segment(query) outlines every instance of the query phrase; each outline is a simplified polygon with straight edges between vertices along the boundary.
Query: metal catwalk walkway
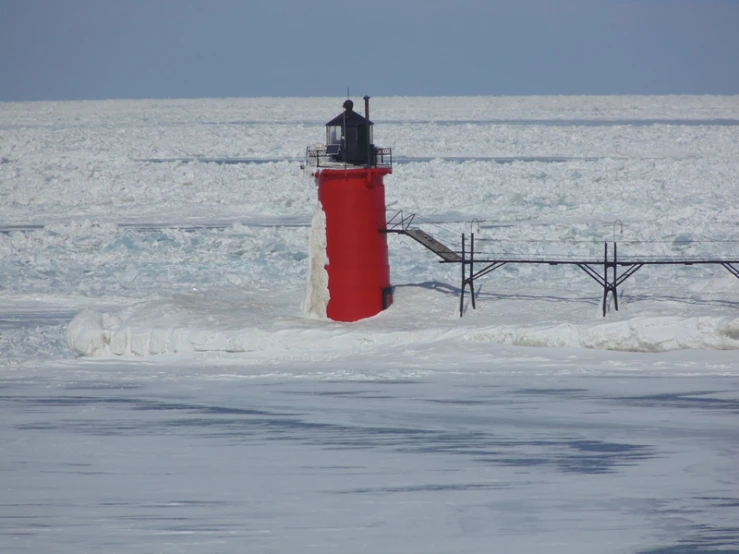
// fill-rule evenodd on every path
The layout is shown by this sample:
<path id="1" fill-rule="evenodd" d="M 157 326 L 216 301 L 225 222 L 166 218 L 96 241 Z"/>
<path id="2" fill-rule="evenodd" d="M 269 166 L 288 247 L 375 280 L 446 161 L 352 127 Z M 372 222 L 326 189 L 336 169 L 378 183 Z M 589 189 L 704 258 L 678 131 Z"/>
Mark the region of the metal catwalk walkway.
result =
<path id="1" fill-rule="evenodd" d="M 452 250 L 442 243 L 420 229 L 414 228 L 400 231 L 392 231 L 408 235 L 415 240 L 434 253 L 441 257 L 444 262 L 462 262 L 463 258 L 457 253 Z"/>
<path id="2" fill-rule="evenodd" d="M 476 301 L 473 283 L 477 279 L 494 271 L 508 264 L 574 265 L 580 268 L 603 288 L 602 312 L 606 317 L 608 293 L 613 293 L 614 307 L 618 312 L 618 286 L 622 284 L 644 266 L 657 265 L 720 265 L 739 279 L 739 259 L 707 258 L 690 257 L 638 258 L 618 259 L 618 242 L 612 242 L 612 255 L 609 255 L 609 244 L 604 242 L 604 255 L 602 260 L 569 258 L 532 258 L 514 257 L 506 258 L 498 257 L 492 258 L 484 254 L 475 258 L 474 234 L 470 234 L 470 243 L 469 250 L 466 249 L 466 238 L 463 233 L 462 240 L 461 262 L 462 282 L 460 297 L 460 318 L 463 313 L 465 288 L 469 285 L 472 306 L 474 310 Z M 617 272 L 619 268 L 627 268 L 621 273 Z M 476 271 L 475 264 L 482 267 Z"/>
<path id="3" fill-rule="evenodd" d="M 602 308 L 604 318 L 607 312 L 608 293 L 613 293 L 614 307 L 618 311 L 618 287 L 644 266 L 665 265 L 720 265 L 739 279 L 739 259 L 727 259 L 716 257 L 653 257 L 618 259 L 618 243 L 614 240 L 611 244 L 613 249 L 609 252 L 609 242 L 604 242 L 604 254 L 602 259 L 568 257 L 534 257 L 493 255 L 482 252 L 475 252 L 474 232 L 470 236 L 469 249 L 467 246 L 465 233 L 461 237 L 461 251 L 455 251 L 440 242 L 422 230 L 410 227 L 414 216 L 402 217 L 394 226 L 381 232 L 403 234 L 409 236 L 440 257 L 442 263 L 459 263 L 461 268 L 460 317 L 463 316 L 465 291 L 469 287 L 472 308 L 476 308 L 474 281 L 506 265 L 517 264 L 566 265 L 577 266 L 603 288 Z M 619 273 L 619 268 L 626 269 Z"/>

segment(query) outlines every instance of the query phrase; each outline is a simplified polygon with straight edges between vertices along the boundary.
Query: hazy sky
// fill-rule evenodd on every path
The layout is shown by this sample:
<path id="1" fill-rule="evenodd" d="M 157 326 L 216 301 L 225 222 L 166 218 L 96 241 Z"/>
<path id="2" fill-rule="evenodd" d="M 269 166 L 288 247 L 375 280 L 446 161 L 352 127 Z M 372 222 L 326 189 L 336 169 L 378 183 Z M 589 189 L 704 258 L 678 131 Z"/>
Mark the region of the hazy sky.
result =
<path id="1" fill-rule="evenodd" d="M 350 85 L 353 96 L 430 95 L 629 94 L 739 94 L 739 0 L 379 0 L 349 1 L 327 0 L 0 0 L 0 100 L 289 96 L 343 96 Z"/>

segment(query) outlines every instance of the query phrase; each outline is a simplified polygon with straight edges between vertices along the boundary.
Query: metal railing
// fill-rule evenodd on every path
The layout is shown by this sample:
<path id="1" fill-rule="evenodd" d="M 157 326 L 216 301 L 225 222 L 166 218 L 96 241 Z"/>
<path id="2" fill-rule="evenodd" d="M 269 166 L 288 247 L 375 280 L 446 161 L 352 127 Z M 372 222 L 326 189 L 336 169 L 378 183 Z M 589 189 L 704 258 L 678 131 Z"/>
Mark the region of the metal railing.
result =
<path id="1" fill-rule="evenodd" d="M 336 152 L 325 145 L 308 147 L 306 151 L 306 157 L 308 165 L 319 167 L 328 167 L 347 166 L 361 167 L 365 164 L 359 165 L 351 164 L 337 159 Z M 388 147 L 383 148 L 377 147 L 373 147 L 371 156 L 372 156 L 370 167 L 387 167 L 392 168 L 392 149 Z M 336 145 L 328 145 L 332 147 Z"/>

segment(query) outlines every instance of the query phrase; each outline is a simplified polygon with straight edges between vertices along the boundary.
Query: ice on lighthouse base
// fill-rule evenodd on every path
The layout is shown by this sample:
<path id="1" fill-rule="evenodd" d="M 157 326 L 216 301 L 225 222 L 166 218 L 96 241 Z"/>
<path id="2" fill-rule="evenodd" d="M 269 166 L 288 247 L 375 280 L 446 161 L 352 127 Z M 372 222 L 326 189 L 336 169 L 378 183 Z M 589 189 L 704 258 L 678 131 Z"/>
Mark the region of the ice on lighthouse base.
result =
<path id="1" fill-rule="evenodd" d="M 315 319 L 327 319 L 327 308 L 330 297 L 328 273 L 326 267 L 329 262 L 327 252 L 326 225 L 326 215 L 319 200 L 312 219 L 309 242 L 309 253 L 308 260 L 309 266 L 305 300 L 303 304 L 303 315 L 308 318 Z"/>

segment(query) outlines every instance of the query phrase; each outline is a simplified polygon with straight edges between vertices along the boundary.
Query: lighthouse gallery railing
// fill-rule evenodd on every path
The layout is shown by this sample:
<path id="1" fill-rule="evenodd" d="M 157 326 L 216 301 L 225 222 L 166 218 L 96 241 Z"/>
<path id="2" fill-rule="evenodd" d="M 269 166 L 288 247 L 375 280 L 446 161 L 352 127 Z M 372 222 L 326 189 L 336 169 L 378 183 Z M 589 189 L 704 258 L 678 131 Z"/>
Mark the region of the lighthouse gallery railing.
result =
<path id="1" fill-rule="evenodd" d="M 310 164 L 316 167 L 327 167 L 348 166 L 352 165 L 335 159 L 336 152 L 329 151 L 325 145 L 321 145 L 307 148 L 306 153 L 306 157 Z M 392 149 L 388 147 L 374 147 L 372 153 L 371 167 L 392 167 Z"/>

